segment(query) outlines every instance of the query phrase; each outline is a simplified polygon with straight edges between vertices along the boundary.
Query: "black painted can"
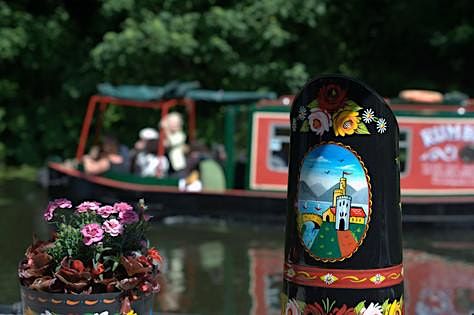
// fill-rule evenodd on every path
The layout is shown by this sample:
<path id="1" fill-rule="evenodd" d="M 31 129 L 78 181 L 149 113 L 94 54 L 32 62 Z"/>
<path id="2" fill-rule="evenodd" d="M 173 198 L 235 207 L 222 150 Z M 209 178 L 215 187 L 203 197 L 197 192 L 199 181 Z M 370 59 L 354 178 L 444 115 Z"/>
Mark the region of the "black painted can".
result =
<path id="1" fill-rule="evenodd" d="M 284 282 L 282 293 L 282 310 L 284 314 L 391 314 L 403 314 L 403 289 L 401 213 L 399 174 L 398 126 L 394 115 L 381 96 L 361 82 L 341 75 L 320 76 L 307 83 L 294 100 L 291 111 L 291 142 L 288 189 L 288 206 L 286 232 Z"/>
<path id="2" fill-rule="evenodd" d="M 26 288 L 21 285 L 21 295 L 23 314 L 31 315 L 50 314 L 70 314 L 79 315 L 88 314 L 111 315 L 119 315 L 121 306 L 121 297 L 122 293 L 118 292 L 114 293 L 88 294 L 67 294 L 42 292 Z M 150 294 L 132 302 L 131 307 L 134 313 L 141 315 L 152 314 L 153 300 L 153 295 Z"/>

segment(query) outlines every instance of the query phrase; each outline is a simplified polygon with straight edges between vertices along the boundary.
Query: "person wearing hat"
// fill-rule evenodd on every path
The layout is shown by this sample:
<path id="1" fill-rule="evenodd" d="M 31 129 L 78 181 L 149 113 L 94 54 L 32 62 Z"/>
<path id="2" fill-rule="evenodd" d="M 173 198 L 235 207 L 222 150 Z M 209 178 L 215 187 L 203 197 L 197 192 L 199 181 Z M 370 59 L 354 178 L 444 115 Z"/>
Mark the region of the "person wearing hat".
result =
<path id="1" fill-rule="evenodd" d="M 135 151 L 136 153 L 132 165 L 132 173 L 136 174 L 143 177 L 164 177 L 167 175 L 169 167 L 169 163 L 166 157 L 162 156 L 157 156 L 157 145 L 159 137 L 159 134 L 157 130 L 153 128 L 145 128 L 139 131 L 139 139 L 135 144 Z"/>
<path id="2" fill-rule="evenodd" d="M 159 138 L 159 134 L 157 130 L 153 128 L 144 128 L 139 131 L 139 138 L 135 144 L 134 148 L 139 151 L 141 151 L 145 149 L 147 141 L 156 140 Z"/>

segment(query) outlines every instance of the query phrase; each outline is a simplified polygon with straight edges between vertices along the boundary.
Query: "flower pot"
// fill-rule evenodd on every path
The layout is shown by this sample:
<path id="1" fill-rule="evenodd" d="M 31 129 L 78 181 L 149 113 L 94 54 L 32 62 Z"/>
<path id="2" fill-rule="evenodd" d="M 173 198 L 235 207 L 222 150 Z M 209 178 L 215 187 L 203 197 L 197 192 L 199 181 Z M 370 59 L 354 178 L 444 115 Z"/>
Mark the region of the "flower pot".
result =
<path id="1" fill-rule="evenodd" d="M 121 292 L 94 294 L 69 294 L 42 292 L 26 288 L 21 285 L 21 295 L 23 314 L 29 315 L 44 314 L 70 314 L 113 315 L 120 314 L 121 302 Z M 153 299 L 153 295 L 151 294 L 140 298 L 131 303 L 131 307 L 135 314 L 145 315 L 152 314 Z"/>

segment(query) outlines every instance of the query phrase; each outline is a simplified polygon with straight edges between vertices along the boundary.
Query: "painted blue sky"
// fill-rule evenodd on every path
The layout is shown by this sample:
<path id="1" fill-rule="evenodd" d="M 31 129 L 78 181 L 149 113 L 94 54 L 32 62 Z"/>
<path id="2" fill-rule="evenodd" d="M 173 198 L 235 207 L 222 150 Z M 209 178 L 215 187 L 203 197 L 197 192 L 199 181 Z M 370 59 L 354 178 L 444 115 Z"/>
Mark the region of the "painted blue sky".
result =
<path id="1" fill-rule="evenodd" d="M 303 180 L 310 186 L 319 183 L 327 189 L 338 183 L 343 171 L 351 173 L 350 175 L 345 175 L 348 185 L 352 186 L 354 189 L 359 190 L 367 186 L 365 175 L 361 165 L 358 159 L 352 152 L 345 148 L 334 144 L 326 144 L 318 147 L 307 155 L 303 163 L 301 174 L 301 180 Z"/>

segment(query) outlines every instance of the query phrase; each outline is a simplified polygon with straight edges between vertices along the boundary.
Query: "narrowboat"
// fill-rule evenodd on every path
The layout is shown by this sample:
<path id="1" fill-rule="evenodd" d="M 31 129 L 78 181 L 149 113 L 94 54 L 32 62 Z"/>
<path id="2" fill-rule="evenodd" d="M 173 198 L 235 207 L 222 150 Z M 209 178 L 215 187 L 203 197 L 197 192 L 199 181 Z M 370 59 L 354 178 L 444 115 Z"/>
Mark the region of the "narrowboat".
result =
<path id="1" fill-rule="evenodd" d="M 188 141 L 196 138 L 196 107 L 217 103 L 224 104 L 224 145 L 227 158 L 223 163 L 226 185 L 224 190 L 212 190 L 204 188 L 197 192 L 183 192 L 178 189 L 178 180 L 170 178 L 143 178 L 130 174 L 119 174 L 108 172 L 100 176 L 86 174 L 79 168 L 66 167 L 63 163 L 48 162 L 49 179 L 48 184 L 50 197 L 68 196 L 76 200 L 91 199 L 112 202 L 120 199 L 132 202 L 144 197 L 156 218 L 186 215 L 255 220 L 262 219 L 280 221 L 284 220 L 286 209 L 286 191 L 288 176 L 288 157 L 291 126 L 289 115 L 293 96 L 289 95 L 276 98 L 275 93 L 213 91 L 197 89 L 193 84 L 181 89 L 173 86 L 174 93 L 164 92 L 138 97 L 129 94 L 129 90 L 106 88 L 99 89 L 101 94 L 92 96 L 87 107 L 75 158 L 81 160 L 87 146 L 91 127 L 95 117 L 96 130 L 100 130 L 100 118 L 107 109 L 114 106 L 125 106 L 160 110 L 162 118 L 177 106 L 184 106 L 187 115 Z M 400 176 L 404 221 L 474 221 L 473 207 L 474 199 L 474 101 L 469 99 L 456 104 L 417 102 L 395 99 L 386 99 L 397 118 L 400 128 Z M 248 129 L 247 141 L 237 141 L 236 132 Z M 158 144 L 158 155 L 166 152 L 161 138 Z M 318 194 L 318 187 L 306 187 L 309 193 Z M 246 152 L 243 158 L 241 152 Z"/>
<path id="2" fill-rule="evenodd" d="M 452 104 L 440 102 L 414 102 L 398 98 L 386 100 L 395 114 L 400 128 L 399 156 L 401 193 L 403 208 L 403 221 L 454 221 L 461 222 L 474 221 L 474 103 L 472 98 Z M 279 191 L 283 193 L 287 190 L 289 139 L 291 128 L 289 116 L 290 107 L 285 105 L 292 104 L 292 96 L 285 96 L 279 99 L 260 101 L 251 112 L 249 143 L 250 147 L 246 189 L 250 191 Z M 307 192 L 318 196 L 322 187 L 306 187 Z"/>

